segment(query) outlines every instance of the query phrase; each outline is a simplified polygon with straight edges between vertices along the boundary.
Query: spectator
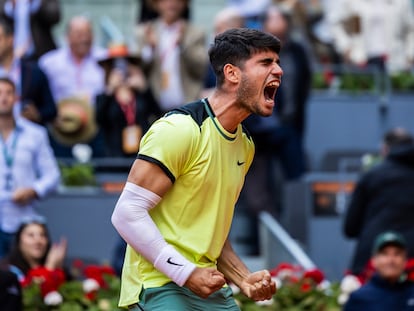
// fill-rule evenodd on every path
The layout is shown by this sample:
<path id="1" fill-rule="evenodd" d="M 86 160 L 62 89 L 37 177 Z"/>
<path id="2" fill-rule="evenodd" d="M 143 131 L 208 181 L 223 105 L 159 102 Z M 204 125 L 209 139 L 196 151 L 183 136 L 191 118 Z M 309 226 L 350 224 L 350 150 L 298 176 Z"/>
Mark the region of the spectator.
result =
<path id="1" fill-rule="evenodd" d="M 38 200 L 43 198 L 58 187 L 60 173 L 48 140 L 46 129 L 22 118 L 14 118 L 13 107 L 16 102 L 15 85 L 9 78 L 0 78 L 0 149 L 4 152 L 0 152 L 0 212 L 1 216 L 0 231 L 0 258 L 4 256 L 9 250 L 12 239 L 23 217 L 36 215 L 34 206 Z"/>
<path id="2" fill-rule="evenodd" d="M 65 102 L 70 98 L 78 98 L 78 101 L 86 101 L 91 107 L 94 114 L 96 96 L 104 91 L 104 71 L 98 64 L 98 60 L 106 55 L 106 51 L 92 46 L 93 40 L 92 27 L 90 22 L 86 17 L 80 16 L 74 16 L 69 21 L 67 27 L 67 35 L 68 47 L 63 47 L 48 53 L 42 56 L 39 61 L 40 66 L 44 71 L 49 79 L 53 96 L 58 106 L 58 116 L 61 110 L 60 103 Z M 52 135 L 51 143 L 57 157 L 72 157 L 72 146 L 78 142 L 68 143 L 64 143 Z M 103 137 L 99 131 L 87 142 L 92 148 L 94 157 L 99 157 L 104 155 Z"/>
<path id="3" fill-rule="evenodd" d="M 0 14 L 14 23 L 14 31 L 16 35 L 14 43 L 15 58 L 28 57 L 37 59 L 47 52 L 56 48 L 52 33 L 52 27 L 58 23 L 60 19 L 60 8 L 58 0 L 0 0 Z"/>
<path id="4" fill-rule="evenodd" d="M 303 146 L 303 137 L 305 114 L 305 108 L 310 89 L 311 73 L 310 65 L 304 48 L 300 43 L 293 40 L 290 35 L 290 16 L 288 12 L 283 12 L 276 6 L 272 6 L 267 11 L 264 22 L 264 30 L 274 35 L 280 39 L 283 45 L 280 54 L 280 59 L 284 66 L 283 82 L 279 88 L 275 98 L 276 107 L 270 117 L 266 118 L 253 115 L 246 119 L 245 125 L 255 140 L 257 150 L 254 162 L 246 178 L 246 185 L 243 193 L 243 197 L 248 207 L 255 215 L 261 211 L 265 210 L 276 216 L 280 216 L 281 208 L 274 196 L 276 180 L 271 168 L 276 157 L 279 162 L 284 176 L 278 180 L 280 185 L 284 180 L 293 180 L 298 178 L 305 172 L 305 164 Z M 257 196 L 257 191 L 263 192 L 261 196 Z"/>
<path id="5" fill-rule="evenodd" d="M 53 120 L 56 116 L 56 106 L 51 93 L 48 80 L 46 76 L 36 63 L 16 58 L 13 53 L 13 43 L 14 39 L 13 28 L 9 22 L 0 17 L 0 74 L 11 78 L 16 86 L 19 102 L 16 106 L 17 113 L 21 112 L 23 116 L 31 121 L 44 125 Z"/>
<path id="6" fill-rule="evenodd" d="M 414 241 L 414 198 L 412 194 L 414 187 L 414 147 L 412 135 L 399 127 L 388 132 L 384 136 L 384 144 L 382 151 L 385 158 L 382 162 L 365 173 L 357 183 L 345 216 L 344 232 L 347 237 L 357 239 L 357 243 L 351 266 L 352 273 L 357 275 L 361 273 L 371 256 L 370 248 L 376 236 L 385 230 L 397 230 L 408 240 L 407 251 L 409 256 L 414 256 L 414 244 L 410 241 Z"/>
<path id="7" fill-rule="evenodd" d="M 207 66 L 207 54 L 205 44 L 206 41 L 204 32 L 184 19 L 182 15 L 188 2 L 187 0 L 152 0 L 153 4 L 160 16 L 155 20 L 139 26 L 137 30 L 138 46 L 141 47 L 140 53 L 145 64 L 149 66 L 149 85 L 162 111 L 165 112 L 182 105 L 183 102 L 188 102 L 196 100 L 199 96 L 203 86 L 203 81 Z"/>
<path id="8" fill-rule="evenodd" d="M 276 6 L 272 6 L 267 11 L 264 23 L 264 30 L 280 38 L 283 44 L 283 48 L 281 51 L 281 61 L 285 64 L 284 68 L 284 82 L 278 92 L 275 100 L 277 104 L 277 114 L 280 121 L 281 127 L 293 133 L 291 139 L 294 140 L 298 148 L 295 154 L 290 153 L 289 156 L 294 159 L 290 166 L 286 163 L 285 175 L 289 178 L 296 178 L 302 174 L 304 170 L 304 157 L 302 143 L 305 127 L 306 104 L 309 97 L 311 86 L 311 65 L 305 47 L 292 37 L 291 14 L 289 11 L 283 11 Z"/>
<path id="9" fill-rule="evenodd" d="M 403 236 L 396 232 L 389 231 L 380 234 L 376 239 L 374 244 L 372 261 L 376 272 L 367 283 L 357 290 L 352 293 L 344 308 L 344 311 L 388 311 L 392 310 L 395 311 L 414 310 L 414 286 L 412 282 L 408 280 L 405 274 L 405 269 L 407 261 L 407 244 Z"/>
<path id="10" fill-rule="evenodd" d="M 373 66 L 383 72 L 387 71 L 391 73 L 410 70 L 414 60 L 414 21 L 412 0 L 368 0 L 362 2 L 358 0 L 342 0 L 335 11 L 331 12 L 330 21 L 331 21 L 335 47 L 342 56 L 344 61 L 353 64 L 360 66 L 367 65 Z"/>
<path id="11" fill-rule="evenodd" d="M 99 63 L 106 71 L 106 88 L 105 93 L 99 94 L 97 98 L 97 121 L 103 133 L 105 140 L 106 156 L 117 157 L 131 156 L 135 157 L 138 151 L 140 140 L 142 136 L 147 130 L 151 122 L 150 118 L 154 119 L 160 117 L 161 113 L 149 88 L 143 70 L 140 58 L 128 53 L 128 48 L 124 45 L 114 45 L 109 50 L 109 58 L 102 59 Z"/>
<path id="12" fill-rule="evenodd" d="M 9 270 L 15 273 L 22 284 L 27 284 L 31 277 L 44 277 L 46 282 L 56 282 L 63 283 L 67 274 L 63 269 L 67 246 L 67 241 L 64 239 L 56 243 L 52 243 L 46 224 L 45 220 L 42 216 L 23 218 L 22 222 L 17 231 L 13 245 L 10 252 L 5 258 L 4 263 L 8 266 Z"/>
<path id="13" fill-rule="evenodd" d="M 93 36 L 91 23 L 85 16 L 74 16 L 69 20 L 66 31 L 66 35 L 68 46 L 51 51 L 44 55 L 39 59 L 39 64 L 46 74 L 49 79 L 53 96 L 57 103 L 63 99 L 71 97 L 81 97 L 85 99 L 92 105 L 94 105 L 95 96 L 103 91 L 104 87 L 104 73 L 97 61 L 106 55 L 106 51 L 97 47 L 93 47 Z"/>

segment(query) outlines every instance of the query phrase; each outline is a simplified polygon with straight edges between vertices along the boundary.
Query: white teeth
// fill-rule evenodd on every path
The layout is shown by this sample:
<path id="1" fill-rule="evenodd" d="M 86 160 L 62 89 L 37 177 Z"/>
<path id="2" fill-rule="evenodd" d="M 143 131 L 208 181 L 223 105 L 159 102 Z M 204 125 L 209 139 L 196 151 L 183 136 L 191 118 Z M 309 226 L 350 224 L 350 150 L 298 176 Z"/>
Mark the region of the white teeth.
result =
<path id="1" fill-rule="evenodd" d="M 278 86 L 278 82 L 274 81 L 275 82 L 272 82 L 268 84 L 267 83 L 267 87 L 274 87 Z"/>

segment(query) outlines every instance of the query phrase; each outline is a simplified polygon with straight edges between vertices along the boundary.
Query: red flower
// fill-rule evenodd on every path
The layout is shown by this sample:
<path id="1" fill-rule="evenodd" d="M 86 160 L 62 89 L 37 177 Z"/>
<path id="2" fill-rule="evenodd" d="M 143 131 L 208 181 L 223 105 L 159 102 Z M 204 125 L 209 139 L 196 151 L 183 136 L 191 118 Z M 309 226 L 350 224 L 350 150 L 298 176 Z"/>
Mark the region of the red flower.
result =
<path id="1" fill-rule="evenodd" d="M 320 284 L 325 278 L 323 272 L 318 269 L 310 269 L 312 270 L 308 270 L 305 272 L 303 277 L 306 279 L 310 279 L 314 281 L 316 285 L 317 284 Z"/>
<path id="2" fill-rule="evenodd" d="M 334 77 L 335 76 L 333 71 L 329 70 L 325 70 L 323 73 L 323 77 L 325 82 L 328 86 L 331 85 L 332 82 Z"/>
<path id="3" fill-rule="evenodd" d="M 409 280 L 414 281 L 414 259 L 409 259 L 407 262 L 405 270 L 407 274 L 407 276 Z"/>
<path id="4" fill-rule="evenodd" d="M 65 282 L 65 275 L 62 269 L 49 270 L 44 267 L 39 267 L 30 270 L 22 282 L 23 287 L 28 285 L 32 283 L 39 283 L 40 285 L 42 297 L 43 297 L 50 292 L 55 291 L 59 288 L 59 286 Z"/>
<path id="5" fill-rule="evenodd" d="M 85 296 L 88 300 L 93 301 L 96 299 L 97 293 L 96 291 L 92 291 L 90 292 L 85 294 Z"/>
<path id="6" fill-rule="evenodd" d="M 361 283 L 362 284 L 366 283 L 372 276 L 375 273 L 375 269 L 373 265 L 372 259 L 368 261 L 363 271 L 358 275 L 357 276 Z"/>
<path id="7" fill-rule="evenodd" d="M 77 269 L 83 269 L 84 264 L 82 260 L 78 259 L 74 259 L 72 262 L 72 266 Z"/>
<path id="8" fill-rule="evenodd" d="M 287 281 L 291 283 L 297 283 L 301 280 L 296 276 L 295 276 L 291 275 L 293 276 L 288 277 Z"/>
<path id="9" fill-rule="evenodd" d="M 111 266 L 107 266 L 89 265 L 91 266 L 87 266 L 84 270 L 84 274 L 86 278 L 90 278 L 95 280 L 99 283 L 100 287 L 106 288 L 108 286 L 107 285 L 103 277 L 105 274 L 108 275 L 116 275 L 114 270 Z"/>
<path id="10" fill-rule="evenodd" d="M 291 263 L 280 263 L 280 264 L 271 270 L 270 271 L 271 276 L 273 276 L 273 277 L 278 275 L 280 271 L 285 270 L 289 270 L 293 272 L 296 272 L 301 270 L 301 268 L 299 266 L 290 264 Z"/>
<path id="11" fill-rule="evenodd" d="M 312 285 L 310 283 L 305 281 L 306 282 L 303 282 L 300 288 L 301 292 L 305 292 L 304 293 L 311 291 L 312 287 Z"/>

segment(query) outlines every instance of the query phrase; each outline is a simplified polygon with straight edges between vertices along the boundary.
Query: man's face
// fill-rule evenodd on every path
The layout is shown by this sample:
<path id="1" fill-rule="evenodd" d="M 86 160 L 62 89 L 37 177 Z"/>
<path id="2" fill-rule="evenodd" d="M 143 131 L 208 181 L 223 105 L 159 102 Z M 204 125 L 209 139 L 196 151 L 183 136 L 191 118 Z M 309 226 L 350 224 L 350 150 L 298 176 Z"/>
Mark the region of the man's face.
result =
<path id="1" fill-rule="evenodd" d="M 13 36 L 11 35 L 6 35 L 2 27 L 0 27 L 0 60 L 6 57 L 10 54 L 13 53 Z"/>
<path id="2" fill-rule="evenodd" d="M 77 20 L 72 23 L 70 29 L 68 33 L 68 41 L 71 51 L 75 56 L 79 58 L 83 58 L 87 56 L 90 52 L 93 38 L 91 26 L 89 22 L 85 20 Z"/>
<path id="3" fill-rule="evenodd" d="M 174 22 L 181 18 L 186 6 L 186 1 L 184 0 L 157 0 L 156 2 L 156 6 L 159 13 L 162 18 L 165 22 L 170 23 Z"/>
<path id="4" fill-rule="evenodd" d="M 394 282 L 398 280 L 404 271 L 406 264 L 406 251 L 400 247 L 392 245 L 388 245 L 381 249 L 373 258 L 373 263 L 374 267 L 379 275 L 385 279 Z"/>
<path id="5" fill-rule="evenodd" d="M 9 116 L 13 115 L 13 108 L 16 98 L 15 91 L 13 87 L 8 83 L 0 81 L 0 116 Z"/>
<path id="6" fill-rule="evenodd" d="M 281 82 L 281 78 L 284 73 L 279 64 L 279 56 L 275 53 L 271 51 L 255 53 L 250 59 L 248 59 L 240 69 L 241 73 L 241 78 L 237 92 L 237 99 L 241 106 L 250 112 L 263 116 L 271 116 L 275 104 L 274 101 L 274 97 Z"/>

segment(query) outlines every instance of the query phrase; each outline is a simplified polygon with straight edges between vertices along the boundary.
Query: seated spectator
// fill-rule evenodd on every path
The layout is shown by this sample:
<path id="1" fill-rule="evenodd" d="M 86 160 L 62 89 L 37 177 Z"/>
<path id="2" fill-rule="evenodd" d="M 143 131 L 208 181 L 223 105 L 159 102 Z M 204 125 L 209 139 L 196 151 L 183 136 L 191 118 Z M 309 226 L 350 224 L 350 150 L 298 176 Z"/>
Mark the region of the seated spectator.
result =
<path id="1" fill-rule="evenodd" d="M 357 290 L 352 293 L 344 307 L 344 311 L 392 311 L 414 310 L 414 284 L 408 280 L 405 274 L 405 269 L 407 261 L 407 244 L 402 235 L 396 232 L 389 231 L 379 234 L 374 243 L 372 262 L 375 269 L 375 273 L 367 283 Z"/>
<path id="2" fill-rule="evenodd" d="M 381 163 L 375 166 L 362 175 L 358 181 L 354 190 L 345 216 L 344 227 L 344 232 L 347 237 L 358 239 L 350 269 L 352 273 L 357 275 L 361 273 L 371 257 L 370 248 L 377 235 L 387 230 L 398 230 L 407 240 L 407 252 L 410 257 L 414 256 L 414 210 L 414 198 L 412 194 L 414 187 L 414 147 L 412 135 L 402 128 L 395 128 L 385 134 L 382 152 L 384 159 Z"/>
<path id="3" fill-rule="evenodd" d="M 48 80 L 46 76 L 36 63 L 14 57 L 13 44 L 15 38 L 12 25 L 4 18 L 0 18 L 0 51 L 0 75 L 7 76 L 15 83 L 17 93 L 19 100 L 15 108 L 17 114 L 21 113 L 24 117 L 33 122 L 40 124 L 45 125 L 55 118 L 57 112 L 55 103 L 51 93 Z"/>
<path id="4" fill-rule="evenodd" d="M 104 88 L 104 71 L 98 64 L 98 60 L 106 55 L 106 51 L 92 46 L 93 38 L 91 22 L 86 17 L 80 16 L 74 16 L 69 21 L 67 27 L 67 35 L 68 47 L 64 47 L 48 52 L 39 59 L 39 64 L 46 74 L 49 80 L 53 96 L 57 103 L 58 115 L 60 110 L 60 103 L 68 99 L 77 97 L 81 100 L 87 102 L 94 111 L 95 107 L 95 101 L 96 95 L 103 92 Z M 98 130 L 95 136 L 90 139 L 87 143 L 92 147 L 93 153 L 93 157 L 99 157 L 104 155 L 104 149 L 102 136 Z M 51 143 L 57 157 L 72 157 L 72 149 L 73 145 L 63 145 L 52 136 Z"/>
<path id="5" fill-rule="evenodd" d="M 55 190 L 59 184 L 60 174 L 59 169 L 48 139 L 46 129 L 23 118 L 15 118 L 13 110 L 17 100 L 15 84 L 8 78 L 0 78 L 0 151 L 0 198 L 0 259 L 9 252 L 12 239 L 17 230 L 22 218 L 36 215 L 36 205 L 39 200 L 44 198 Z"/>
<path id="6" fill-rule="evenodd" d="M 52 33 L 52 27 L 58 23 L 60 19 L 60 8 L 58 0 L 0 0 L 0 15 L 6 18 L 14 24 L 14 30 L 16 34 L 16 39 L 14 43 L 15 56 L 19 58 L 23 57 L 37 59 L 45 53 L 56 48 Z"/>
<path id="7" fill-rule="evenodd" d="M 106 72 L 106 91 L 97 97 L 96 116 L 105 140 L 106 156 L 117 157 L 131 156 L 135 157 L 138 151 L 140 140 L 142 136 L 147 130 L 152 120 L 161 116 L 161 112 L 148 86 L 142 67 L 141 61 L 138 57 L 128 53 L 128 48 L 124 45 L 113 45 L 109 50 L 109 57 L 104 59 L 99 62 Z"/>
<path id="8" fill-rule="evenodd" d="M 36 217 L 23 219 L 18 231 L 10 252 L 4 261 L 8 268 L 17 275 L 20 282 L 23 285 L 30 283 L 31 279 L 37 277 L 43 277 L 45 282 L 50 284 L 42 284 L 42 288 L 54 288 L 55 286 L 64 282 L 68 274 L 63 270 L 67 247 L 67 241 L 63 239 L 56 243 L 52 243 L 46 224 L 45 219 L 41 216 Z"/>

